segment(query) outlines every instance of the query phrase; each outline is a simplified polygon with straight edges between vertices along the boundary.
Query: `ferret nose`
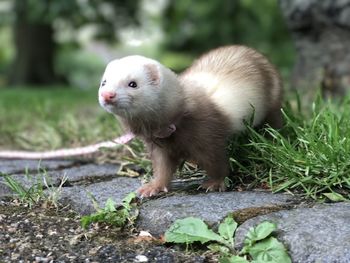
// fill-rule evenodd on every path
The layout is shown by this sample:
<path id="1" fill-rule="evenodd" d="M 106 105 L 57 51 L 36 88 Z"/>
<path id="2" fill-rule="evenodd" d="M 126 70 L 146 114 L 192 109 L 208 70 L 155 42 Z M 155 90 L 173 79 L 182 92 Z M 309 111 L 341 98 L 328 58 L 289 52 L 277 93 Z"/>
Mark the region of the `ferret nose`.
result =
<path id="1" fill-rule="evenodd" d="M 111 91 L 105 91 L 101 92 L 101 95 L 106 102 L 110 102 L 116 97 L 116 93 Z"/>

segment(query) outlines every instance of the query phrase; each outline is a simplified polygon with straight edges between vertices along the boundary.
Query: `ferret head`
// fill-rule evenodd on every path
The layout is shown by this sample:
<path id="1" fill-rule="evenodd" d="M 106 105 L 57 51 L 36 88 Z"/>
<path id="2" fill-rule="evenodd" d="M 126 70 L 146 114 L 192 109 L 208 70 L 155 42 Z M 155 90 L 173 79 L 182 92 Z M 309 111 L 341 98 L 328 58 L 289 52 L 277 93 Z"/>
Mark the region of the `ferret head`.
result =
<path id="1" fill-rule="evenodd" d="M 101 106 L 109 112 L 131 120 L 134 119 L 148 119 L 161 118 L 161 115 L 166 113 L 172 106 L 175 102 L 179 92 L 177 78 L 175 74 L 155 60 L 140 56 L 129 56 L 121 59 L 111 61 L 107 66 L 104 73 L 99 90 L 99 102 Z M 174 95 L 176 98 L 172 101 Z"/>

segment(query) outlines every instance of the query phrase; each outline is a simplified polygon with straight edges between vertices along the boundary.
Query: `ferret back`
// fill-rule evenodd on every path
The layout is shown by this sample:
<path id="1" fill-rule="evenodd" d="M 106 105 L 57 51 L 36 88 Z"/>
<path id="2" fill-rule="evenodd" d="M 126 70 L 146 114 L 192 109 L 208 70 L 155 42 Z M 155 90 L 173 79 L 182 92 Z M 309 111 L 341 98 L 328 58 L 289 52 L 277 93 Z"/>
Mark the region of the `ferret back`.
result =
<path id="1" fill-rule="evenodd" d="M 233 131 L 240 131 L 245 129 L 244 120 L 249 122 L 253 115 L 253 126 L 261 124 L 270 108 L 280 102 L 281 85 L 278 74 L 272 65 L 263 55 L 252 49 L 241 46 L 230 46 L 217 49 L 210 52 L 197 59 L 189 69 L 183 73 L 181 77 L 187 85 L 190 90 L 194 85 L 197 88 L 203 89 L 212 100 L 230 119 Z"/>

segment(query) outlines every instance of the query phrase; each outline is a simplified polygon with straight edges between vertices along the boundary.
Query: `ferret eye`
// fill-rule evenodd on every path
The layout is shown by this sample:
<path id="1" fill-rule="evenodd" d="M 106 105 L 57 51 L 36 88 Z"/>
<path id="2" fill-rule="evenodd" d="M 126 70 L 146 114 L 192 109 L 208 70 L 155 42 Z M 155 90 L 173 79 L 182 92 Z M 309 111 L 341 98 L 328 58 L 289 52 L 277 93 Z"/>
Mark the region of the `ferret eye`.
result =
<path id="1" fill-rule="evenodd" d="M 128 86 L 133 88 L 137 88 L 137 83 L 134 81 L 130 81 L 132 82 L 129 82 Z"/>
<path id="2" fill-rule="evenodd" d="M 106 84 L 106 80 L 103 80 L 101 83 L 101 87 L 105 86 Z"/>

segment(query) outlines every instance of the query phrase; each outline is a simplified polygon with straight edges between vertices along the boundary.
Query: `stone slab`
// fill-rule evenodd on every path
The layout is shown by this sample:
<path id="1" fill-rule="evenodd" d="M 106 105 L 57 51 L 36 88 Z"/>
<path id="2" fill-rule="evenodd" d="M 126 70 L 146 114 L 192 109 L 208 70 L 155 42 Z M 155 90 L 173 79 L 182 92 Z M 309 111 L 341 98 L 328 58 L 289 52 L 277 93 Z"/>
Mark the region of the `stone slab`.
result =
<path id="1" fill-rule="evenodd" d="M 70 167 L 75 164 L 75 161 L 71 160 L 41 160 L 43 161 L 35 160 L 14 160 L 0 159 L 0 173 L 11 174 L 24 173 L 26 169 L 31 172 L 35 171 L 36 172 L 37 172 L 39 168 L 47 170 L 60 169 L 68 167 Z"/>
<path id="2" fill-rule="evenodd" d="M 108 198 L 112 198 L 116 203 L 121 203 L 121 200 L 129 193 L 137 190 L 137 188 L 141 186 L 141 182 L 138 178 L 118 177 L 109 181 L 105 181 L 84 186 L 85 185 L 80 186 L 66 187 L 63 188 L 61 194 L 60 202 L 71 205 L 73 209 L 83 215 L 90 214 L 96 211 L 93 205 L 91 195 L 95 198 L 97 202 L 100 207 L 104 207 L 105 202 Z"/>
<path id="3" fill-rule="evenodd" d="M 44 184 L 44 177 L 48 185 L 53 186 L 59 186 L 63 178 L 66 178 L 66 182 L 65 185 L 70 185 L 78 183 L 89 183 L 98 181 L 109 180 L 113 177 L 117 177 L 117 172 L 119 168 L 119 165 L 113 164 L 89 164 L 81 165 L 77 164 L 73 167 L 53 170 L 52 171 L 48 170 L 44 172 L 32 171 L 27 174 L 16 174 L 10 175 L 14 180 L 29 188 L 36 184 L 40 183 Z M 5 183 L 4 185 L 4 178 L 0 176 L 0 197 L 10 195 L 13 193 Z"/>
<path id="4" fill-rule="evenodd" d="M 175 220 L 191 216 L 198 217 L 210 224 L 214 224 L 223 219 L 228 213 L 247 208 L 256 207 L 276 205 L 287 205 L 295 202 L 295 199 L 288 195 L 282 194 L 274 194 L 262 192 L 255 192 L 222 192 L 202 193 L 194 195 L 183 194 L 179 194 L 172 196 L 148 201 L 143 204 L 140 211 L 140 217 L 138 223 L 138 225 L 141 229 L 150 231 L 152 234 L 157 235 L 163 234 L 166 230 Z"/>
<path id="5" fill-rule="evenodd" d="M 236 236 L 236 240 L 237 246 L 242 246 L 243 239 L 249 228 L 265 220 L 277 223 L 278 228 L 277 235 L 278 239 L 286 245 L 294 263 L 300 263 L 350 263 L 350 203 L 335 203 L 329 204 L 316 205 L 311 208 L 300 208 L 289 210 L 283 210 L 266 215 L 256 217 L 246 221 L 237 229 Z"/>

